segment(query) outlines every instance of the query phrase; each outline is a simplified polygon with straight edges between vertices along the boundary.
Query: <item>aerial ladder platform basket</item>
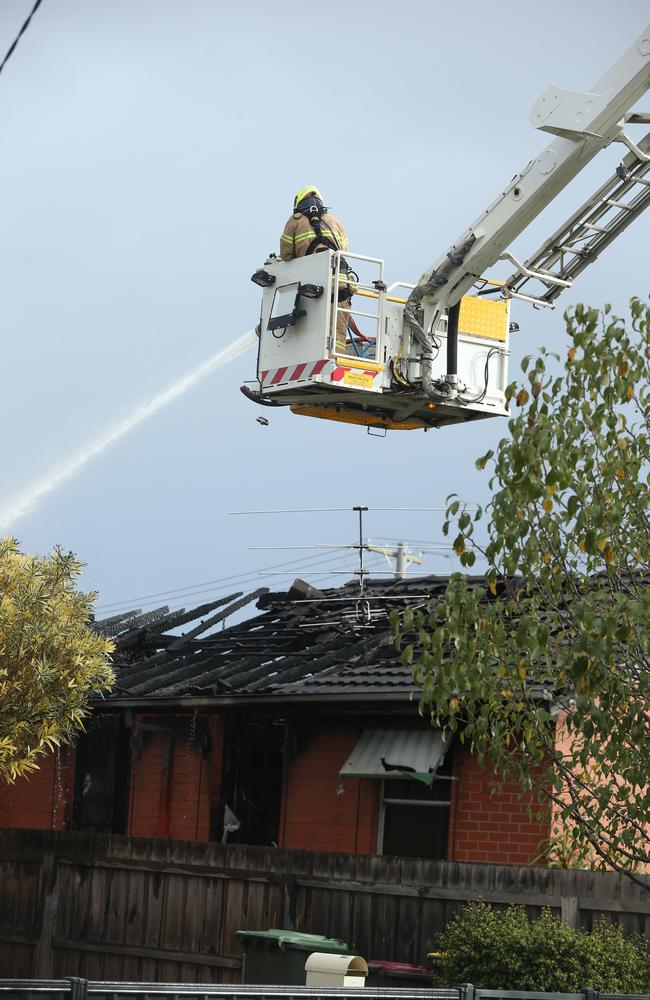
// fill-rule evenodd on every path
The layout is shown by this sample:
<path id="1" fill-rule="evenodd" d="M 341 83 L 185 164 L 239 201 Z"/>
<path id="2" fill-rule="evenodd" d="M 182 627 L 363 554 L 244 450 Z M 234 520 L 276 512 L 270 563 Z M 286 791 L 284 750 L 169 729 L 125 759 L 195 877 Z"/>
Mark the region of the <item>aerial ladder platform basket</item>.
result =
<path id="1" fill-rule="evenodd" d="M 553 308 L 555 299 L 650 205 L 650 133 L 637 143 L 628 132 L 630 125 L 650 124 L 650 114 L 630 111 L 650 87 L 650 24 L 614 65 L 587 93 L 549 87 L 533 106 L 530 123 L 552 137 L 541 153 L 510 181 L 495 200 L 415 284 L 385 281 L 383 260 L 355 253 L 328 250 L 286 262 L 272 255 L 252 278 L 263 289 L 256 382 L 241 389 L 249 398 L 264 406 L 289 405 L 294 413 L 387 429 L 423 429 L 507 414 L 508 363 L 512 300 L 522 300 L 540 308 Z M 613 142 L 624 144 L 629 150 L 611 177 L 524 262 L 507 248 L 593 158 Z M 511 262 L 515 270 L 504 283 L 490 280 L 484 275 L 499 261 Z M 337 334 L 342 314 L 348 319 L 345 349 Z M 353 287 L 351 304 L 344 291 Z"/>

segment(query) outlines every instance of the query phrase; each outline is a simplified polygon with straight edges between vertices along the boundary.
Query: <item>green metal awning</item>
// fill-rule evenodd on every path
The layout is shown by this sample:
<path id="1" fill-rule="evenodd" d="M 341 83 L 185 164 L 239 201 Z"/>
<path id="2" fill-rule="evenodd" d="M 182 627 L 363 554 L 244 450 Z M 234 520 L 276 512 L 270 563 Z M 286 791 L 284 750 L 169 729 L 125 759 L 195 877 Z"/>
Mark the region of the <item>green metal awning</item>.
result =
<path id="1" fill-rule="evenodd" d="M 443 761 L 449 745 L 449 737 L 446 743 L 441 732 L 436 730 L 365 730 L 338 774 L 342 777 L 369 778 L 411 778 L 422 781 L 430 785 Z"/>

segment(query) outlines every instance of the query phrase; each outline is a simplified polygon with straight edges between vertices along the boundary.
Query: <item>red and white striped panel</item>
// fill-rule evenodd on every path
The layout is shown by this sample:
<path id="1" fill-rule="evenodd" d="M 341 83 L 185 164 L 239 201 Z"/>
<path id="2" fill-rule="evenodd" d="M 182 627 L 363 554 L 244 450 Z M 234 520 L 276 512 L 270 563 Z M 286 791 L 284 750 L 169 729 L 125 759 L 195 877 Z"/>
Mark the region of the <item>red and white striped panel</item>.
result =
<path id="1" fill-rule="evenodd" d="M 328 363 L 327 359 L 318 361 L 302 363 L 278 368 L 279 369 L 260 371 L 259 376 L 262 388 L 303 380 L 307 380 L 321 373 Z"/>

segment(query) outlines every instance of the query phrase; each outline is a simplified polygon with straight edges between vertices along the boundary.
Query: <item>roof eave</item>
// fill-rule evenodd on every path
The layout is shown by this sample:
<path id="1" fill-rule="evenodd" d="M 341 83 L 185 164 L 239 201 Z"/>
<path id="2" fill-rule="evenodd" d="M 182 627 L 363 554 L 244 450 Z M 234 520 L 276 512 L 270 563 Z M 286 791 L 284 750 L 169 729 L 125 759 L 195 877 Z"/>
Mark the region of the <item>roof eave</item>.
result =
<path id="1" fill-rule="evenodd" d="M 392 692 L 369 692 L 295 694 L 270 693 L 257 695 L 203 695 L 162 697 L 154 695 L 150 697 L 130 697 L 126 695 L 93 700 L 92 704 L 94 708 L 102 707 L 108 710 L 119 708 L 151 707 L 162 708 L 179 707 L 188 708 L 211 707 L 233 707 L 245 705 L 274 705 L 280 707 L 287 704 L 295 705 L 304 704 L 355 703 L 362 705 L 372 702 L 395 703 L 395 704 L 414 703 L 418 698 L 417 692 L 410 691 Z"/>

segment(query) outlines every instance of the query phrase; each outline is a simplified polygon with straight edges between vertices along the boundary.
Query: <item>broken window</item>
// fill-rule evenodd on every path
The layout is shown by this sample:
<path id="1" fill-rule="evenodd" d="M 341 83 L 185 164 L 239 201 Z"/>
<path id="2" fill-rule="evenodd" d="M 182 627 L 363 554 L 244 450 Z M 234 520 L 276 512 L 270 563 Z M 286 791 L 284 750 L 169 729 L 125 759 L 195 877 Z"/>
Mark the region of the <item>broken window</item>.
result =
<path id="1" fill-rule="evenodd" d="M 128 805 L 129 767 L 129 740 L 130 732 L 126 727 L 123 712 L 115 713 L 94 713 L 85 721 L 86 731 L 80 735 L 77 742 L 75 796 L 73 823 L 75 829 L 95 832 L 118 833 L 126 832 Z"/>
<path id="2" fill-rule="evenodd" d="M 382 782 L 382 800 L 380 809 L 378 853 L 386 855 L 443 859 L 447 857 L 450 808 L 453 783 L 451 775 L 451 753 L 448 752 L 444 763 L 440 766 L 430 787 L 422 781 L 411 779 L 387 779 Z"/>
<path id="3" fill-rule="evenodd" d="M 223 805 L 228 807 L 230 816 L 236 819 L 228 824 L 227 842 L 255 845 L 277 845 L 279 825 L 283 768 L 283 754 L 285 721 L 260 717 L 232 717 L 226 731 L 225 765 L 222 798 Z M 225 809 L 222 807 L 221 830 L 217 832 L 219 840 L 223 837 Z"/>

